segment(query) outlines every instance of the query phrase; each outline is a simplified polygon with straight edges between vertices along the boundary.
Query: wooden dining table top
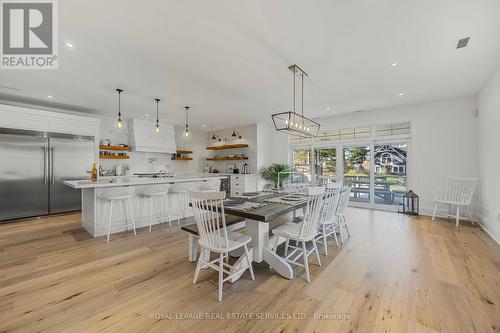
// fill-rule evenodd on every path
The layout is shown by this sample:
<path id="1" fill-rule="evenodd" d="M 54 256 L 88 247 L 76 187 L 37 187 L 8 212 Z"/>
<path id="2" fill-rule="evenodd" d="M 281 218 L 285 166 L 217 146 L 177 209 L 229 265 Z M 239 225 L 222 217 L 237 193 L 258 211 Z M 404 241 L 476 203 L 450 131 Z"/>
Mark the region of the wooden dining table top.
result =
<path id="1" fill-rule="evenodd" d="M 237 210 L 225 205 L 224 208 L 225 213 L 228 214 L 262 222 L 270 222 L 280 216 L 306 206 L 307 202 L 303 202 L 295 205 L 281 204 L 283 203 L 266 202 L 264 201 L 273 198 L 287 195 L 287 193 L 271 193 L 268 195 L 264 195 L 254 198 L 248 198 L 242 199 L 241 197 L 235 198 L 230 197 L 230 199 L 261 203 L 265 203 L 265 206 L 245 211 Z"/>

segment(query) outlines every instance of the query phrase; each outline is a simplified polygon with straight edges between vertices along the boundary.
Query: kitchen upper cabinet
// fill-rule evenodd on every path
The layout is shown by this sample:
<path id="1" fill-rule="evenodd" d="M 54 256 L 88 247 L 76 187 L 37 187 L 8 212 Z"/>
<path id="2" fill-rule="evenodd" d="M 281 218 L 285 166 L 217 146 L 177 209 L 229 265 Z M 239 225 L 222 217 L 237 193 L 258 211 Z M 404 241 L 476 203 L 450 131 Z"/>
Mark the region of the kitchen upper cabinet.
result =
<path id="1" fill-rule="evenodd" d="M 98 137 L 99 133 L 99 126 L 100 120 L 95 118 L 81 116 L 49 111 L 9 105 L 0 104 L 0 127 L 47 132 L 62 133 L 93 136 Z"/>
<path id="2" fill-rule="evenodd" d="M 130 120 L 129 126 L 130 140 L 130 146 L 133 151 L 164 153 L 176 153 L 175 132 L 174 126 L 169 124 L 160 123 L 160 132 L 156 134 L 155 127 L 155 122 L 135 118 Z"/>

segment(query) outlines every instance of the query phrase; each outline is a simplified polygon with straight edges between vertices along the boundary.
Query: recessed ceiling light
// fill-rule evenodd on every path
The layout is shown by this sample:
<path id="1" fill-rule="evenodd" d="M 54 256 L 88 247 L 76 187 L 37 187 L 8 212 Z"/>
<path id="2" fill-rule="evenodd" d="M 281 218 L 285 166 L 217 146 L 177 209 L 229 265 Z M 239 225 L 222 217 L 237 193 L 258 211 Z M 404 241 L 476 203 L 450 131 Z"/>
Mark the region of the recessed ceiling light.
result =
<path id="1" fill-rule="evenodd" d="M 145 117 L 149 117 L 151 115 L 147 113 L 146 112 Z"/>
<path id="2" fill-rule="evenodd" d="M 53 96 L 52 95 L 48 95 L 47 98 L 49 99 L 53 99 Z"/>
<path id="3" fill-rule="evenodd" d="M 393 67 L 395 67 L 399 65 L 397 64 L 399 63 L 395 62 L 390 65 Z"/>
<path id="4" fill-rule="evenodd" d="M 324 107 L 326 108 L 324 109 L 328 111 L 332 109 L 331 108 L 330 106 L 326 106 L 328 107 Z"/>
<path id="5" fill-rule="evenodd" d="M 399 96 L 403 96 L 405 94 L 403 93 L 399 93 Z"/>
<path id="6" fill-rule="evenodd" d="M 65 45 L 70 48 L 73 48 L 75 46 L 70 42 L 65 42 Z"/>
<path id="7" fill-rule="evenodd" d="M 470 39 L 470 37 L 465 37 L 467 38 L 463 38 L 458 41 L 456 48 L 457 49 L 461 48 L 466 47 Z"/>
<path id="8" fill-rule="evenodd" d="M 206 127 L 206 124 L 202 124 L 202 127 Z"/>

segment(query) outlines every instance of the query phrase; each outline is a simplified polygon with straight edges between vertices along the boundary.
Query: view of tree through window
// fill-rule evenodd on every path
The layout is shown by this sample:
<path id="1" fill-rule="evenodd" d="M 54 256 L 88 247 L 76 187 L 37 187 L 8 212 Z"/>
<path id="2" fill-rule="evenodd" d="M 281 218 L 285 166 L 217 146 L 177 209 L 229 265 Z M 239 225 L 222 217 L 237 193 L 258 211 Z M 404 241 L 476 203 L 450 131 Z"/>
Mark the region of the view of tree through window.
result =
<path id="1" fill-rule="evenodd" d="M 316 148 L 315 151 L 315 174 L 319 176 L 336 176 L 336 148 Z"/>
<path id="2" fill-rule="evenodd" d="M 297 150 L 293 151 L 293 166 L 296 171 L 299 172 L 300 176 L 298 181 L 302 181 L 306 179 L 311 182 L 311 149 L 304 149 L 302 150 Z"/>
<path id="3" fill-rule="evenodd" d="M 351 198 L 352 201 L 365 202 L 370 202 L 370 170 L 371 166 L 370 155 L 370 146 L 364 145 L 354 146 L 344 147 L 343 151 L 344 155 L 344 181 L 347 183 L 352 185 Z"/>

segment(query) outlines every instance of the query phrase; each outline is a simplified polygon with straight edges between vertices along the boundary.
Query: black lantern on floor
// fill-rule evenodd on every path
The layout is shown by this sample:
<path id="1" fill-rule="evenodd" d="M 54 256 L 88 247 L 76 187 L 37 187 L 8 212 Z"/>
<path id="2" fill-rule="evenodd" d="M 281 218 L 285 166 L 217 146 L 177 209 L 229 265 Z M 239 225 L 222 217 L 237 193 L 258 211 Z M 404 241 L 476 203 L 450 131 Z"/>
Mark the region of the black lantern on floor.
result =
<path id="1" fill-rule="evenodd" d="M 419 196 L 411 190 L 408 191 L 408 192 L 404 194 L 402 204 L 400 204 L 400 207 L 399 212 L 404 214 L 413 215 L 418 215 L 419 213 Z"/>

